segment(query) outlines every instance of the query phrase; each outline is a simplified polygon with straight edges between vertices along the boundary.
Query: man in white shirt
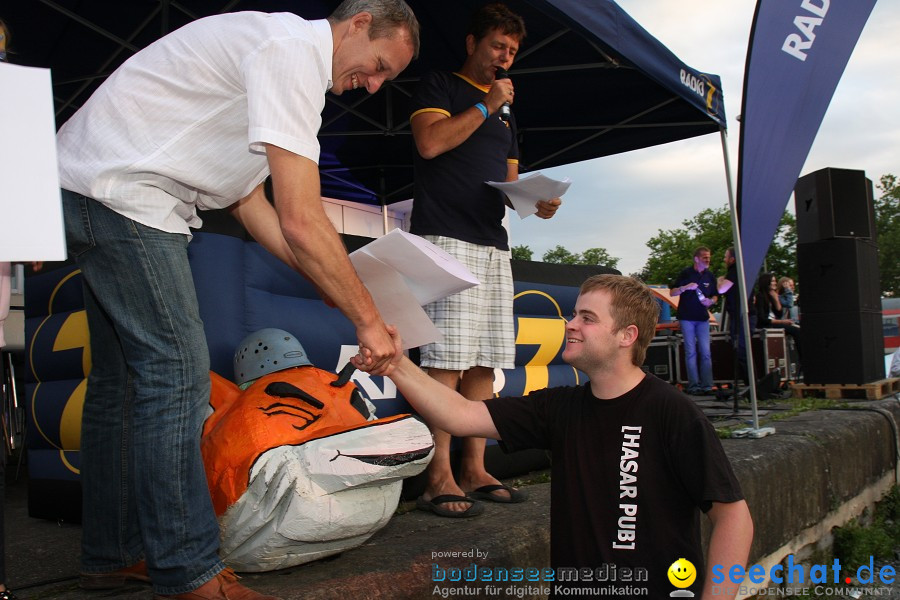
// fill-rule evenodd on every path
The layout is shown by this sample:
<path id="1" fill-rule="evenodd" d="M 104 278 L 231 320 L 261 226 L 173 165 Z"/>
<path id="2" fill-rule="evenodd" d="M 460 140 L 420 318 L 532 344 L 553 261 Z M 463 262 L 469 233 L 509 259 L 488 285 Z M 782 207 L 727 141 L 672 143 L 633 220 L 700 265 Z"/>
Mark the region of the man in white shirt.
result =
<path id="1" fill-rule="evenodd" d="M 160 39 L 125 62 L 58 132 L 60 175 L 69 251 L 83 271 L 93 361 L 84 408 L 82 443 L 84 511 L 82 587 L 112 588 L 130 579 L 151 580 L 158 598 L 268 598 L 239 585 L 217 557 L 219 533 L 206 485 L 200 451 L 200 432 L 209 395 L 209 360 L 187 256 L 190 227 L 200 226 L 197 209 L 227 208 L 260 244 L 315 283 L 325 301 L 337 306 L 355 326 L 361 349 L 354 362 L 377 374 L 387 367 L 396 349 L 371 298 L 351 266 L 339 236 L 325 214 L 320 197 L 317 135 L 326 94 L 364 87 L 371 93 L 401 72 L 418 52 L 418 22 L 403 0 L 345 0 L 327 20 L 308 21 L 289 13 L 233 13 L 200 19 Z M 261 184 L 272 173 L 275 207 L 266 200 Z"/>

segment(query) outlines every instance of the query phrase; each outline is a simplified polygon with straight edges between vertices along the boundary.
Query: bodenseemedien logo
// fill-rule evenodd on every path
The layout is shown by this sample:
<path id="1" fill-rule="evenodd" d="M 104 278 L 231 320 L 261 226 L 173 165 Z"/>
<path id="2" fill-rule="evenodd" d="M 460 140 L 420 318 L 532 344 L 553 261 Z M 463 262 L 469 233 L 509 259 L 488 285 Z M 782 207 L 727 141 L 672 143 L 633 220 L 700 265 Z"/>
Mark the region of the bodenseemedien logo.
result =
<path id="1" fill-rule="evenodd" d="M 695 566 L 691 562 L 684 558 L 680 558 L 671 564 L 667 572 L 667 575 L 670 582 L 674 587 L 678 588 L 670 593 L 670 597 L 686 597 L 690 598 L 694 597 L 694 593 L 687 589 L 695 582 L 697 574 Z"/>
<path id="2" fill-rule="evenodd" d="M 447 598 L 477 595 L 510 598 L 522 598 L 536 596 L 614 597 L 645 598 L 649 596 L 649 572 L 648 568 L 619 566 L 613 563 L 604 563 L 595 568 L 576 567 L 498 567 L 484 566 L 473 563 L 466 567 L 444 567 L 432 562 L 431 577 L 434 584 L 432 595 Z"/>

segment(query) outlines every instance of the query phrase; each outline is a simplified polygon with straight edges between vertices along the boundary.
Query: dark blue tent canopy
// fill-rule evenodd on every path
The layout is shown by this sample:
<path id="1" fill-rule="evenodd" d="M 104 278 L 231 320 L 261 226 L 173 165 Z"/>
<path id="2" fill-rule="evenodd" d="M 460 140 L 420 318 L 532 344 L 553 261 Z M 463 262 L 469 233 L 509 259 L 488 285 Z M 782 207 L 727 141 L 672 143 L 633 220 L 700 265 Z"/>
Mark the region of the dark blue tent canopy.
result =
<path id="1" fill-rule="evenodd" d="M 720 78 L 689 68 L 610 0 L 509 0 L 505 3 L 524 17 L 529 33 L 510 72 L 517 91 L 514 110 L 519 127 L 522 171 L 536 170 L 623 152 L 714 132 L 726 125 Z M 326 17 L 339 2 L 332 0 L 128 0 L 4 0 L 0 15 L 12 27 L 13 62 L 52 68 L 58 125 L 71 115 L 119 64 L 161 35 L 201 16 L 243 10 L 292 11 L 310 19 Z M 323 196 L 385 205 L 411 197 L 413 142 L 409 125 L 409 99 L 421 74 L 434 69 L 457 70 L 464 60 L 464 38 L 470 16 L 485 0 L 409 0 L 422 26 L 422 53 L 399 78 L 371 97 L 362 90 L 328 97 L 320 133 Z"/>

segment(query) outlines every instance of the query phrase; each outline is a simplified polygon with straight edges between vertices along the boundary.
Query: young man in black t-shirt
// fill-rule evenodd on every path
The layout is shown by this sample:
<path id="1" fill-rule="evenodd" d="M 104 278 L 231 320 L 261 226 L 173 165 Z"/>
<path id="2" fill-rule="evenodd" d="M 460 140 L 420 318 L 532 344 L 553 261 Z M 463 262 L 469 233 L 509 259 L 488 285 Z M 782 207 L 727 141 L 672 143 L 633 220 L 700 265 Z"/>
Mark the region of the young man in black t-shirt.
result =
<path id="1" fill-rule="evenodd" d="M 721 565 L 725 572 L 746 562 L 752 537 L 752 520 L 739 486 L 712 425 L 687 396 L 639 368 L 655 331 L 659 308 L 647 286 L 634 279 L 615 275 L 598 275 L 583 283 L 574 314 L 566 327 L 565 361 L 590 376 L 587 385 L 540 390 L 523 397 L 494 398 L 483 403 L 467 401 L 454 391 L 436 383 L 403 356 L 394 360 L 388 373 L 400 391 L 427 422 L 457 435 L 476 435 L 500 439 L 506 449 L 543 448 L 553 451 L 551 483 L 551 565 L 558 575 L 561 569 L 588 569 L 595 573 L 619 573 L 605 582 L 553 582 L 551 596 L 580 597 L 561 587 L 591 588 L 587 596 L 604 587 L 603 595 L 654 598 L 666 597 L 677 588 L 707 597 L 713 593 L 712 566 Z M 696 580 L 676 585 L 669 575 L 678 559 L 687 559 L 696 570 Z M 699 536 L 699 512 L 706 512 L 712 523 L 708 562 L 704 565 Z M 737 590 L 723 583 L 717 593 L 733 598 Z M 627 571 L 630 584 L 622 578 Z"/>

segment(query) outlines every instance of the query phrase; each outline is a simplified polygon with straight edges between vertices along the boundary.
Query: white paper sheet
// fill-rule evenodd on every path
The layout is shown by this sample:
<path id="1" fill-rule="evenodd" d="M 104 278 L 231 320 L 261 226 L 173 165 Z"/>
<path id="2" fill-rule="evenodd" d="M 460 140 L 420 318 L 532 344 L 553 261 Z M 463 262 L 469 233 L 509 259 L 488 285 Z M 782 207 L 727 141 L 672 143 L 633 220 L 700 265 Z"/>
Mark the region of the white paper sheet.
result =
<path id="1" fill-rule="evenodd" d="M 65 239 L 59 187 L 51 79 L 49 70 L 0 63 L 0 88 L 3 94 L 3 106 L 0 112 L 0 261 L 16 262 L 65 260 L 66 256 Z"/>
<path id="2" fill-rule="evenodd" d="M 479 284 L 477 278 L 458 261 L 441 249 L 422 238 L 395 228 L 386 235 L 351 253 L 350 258 L 361 279 L 368 289 L 385 322 L 397 326 L 405 349 L 441 340 L 442 336 L 421 307 L 426 304 Z"/>
<path id="3" fill-rule="evenodd" d="M 444 339 L 442 335 L 429 318 L 405 283 L 403 277 L 391 266 L 365 253 L 359 253 L 351 259 L 363 282 L 369 290 L 384 321 L 397 327 L 400 334 L 404 350 Z"/>
<path id="4" fill-rule="evenodd" d="M 351 259 L 358 252 L 364 252 L 390 265 L 401 274 L 421 306 L 481 283 L 476 277 L 462 264 L 442 249 L 420 237 L 395 228 L 387 234 L 375 240 L 352 254 Z"/>
<path id="5" fill-rule="evenodd" d="M 544 176 L 539 171 L 522 177 L 513 182 L 501 182 L 487 181 L 486 183 L 500 190 L 506 194 L 520 218 L 524 218 L 537 212 L 536 203 L 541 200 L 548 200 L 562 196 L 568 189 L 571 184 L 570 179 L 557 180 Z"/>

